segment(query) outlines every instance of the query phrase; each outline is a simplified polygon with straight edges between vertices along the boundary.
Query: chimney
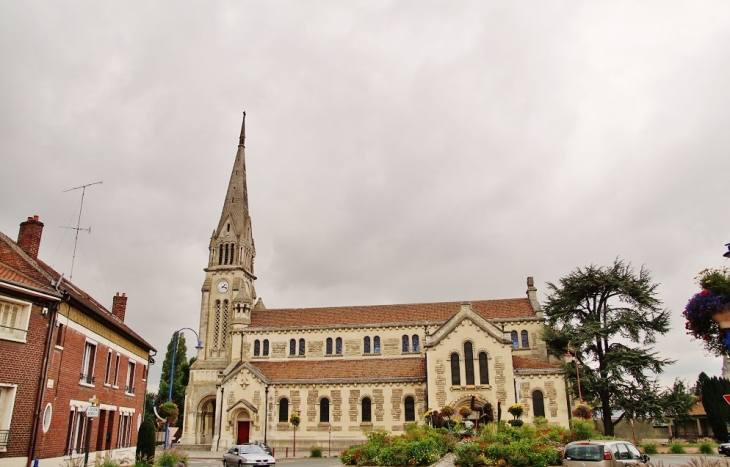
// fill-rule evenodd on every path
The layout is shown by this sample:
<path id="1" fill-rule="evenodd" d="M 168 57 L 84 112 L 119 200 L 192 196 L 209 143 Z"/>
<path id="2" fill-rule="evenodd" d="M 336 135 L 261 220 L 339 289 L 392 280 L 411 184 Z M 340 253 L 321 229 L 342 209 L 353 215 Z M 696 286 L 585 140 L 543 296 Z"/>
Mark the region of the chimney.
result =
<path id="1" fill-rule="evenodd" d="M 123 322 L 125 317 L 127 298 L 125 292 L 120 295 L 117 291 L 116 296 L 113 297 L 112 314 L 118 318 Z"/>
<path id="2" fill-rule="evenodd" d="M 32 217 L 28 217 L 27 221 L 21 223 L 20 226 L 17 243 L 20 248 L 28 255 L 35 259 L 38 255 L 44 224 L 38 220 L 38 216 L 36 215 Z"/>

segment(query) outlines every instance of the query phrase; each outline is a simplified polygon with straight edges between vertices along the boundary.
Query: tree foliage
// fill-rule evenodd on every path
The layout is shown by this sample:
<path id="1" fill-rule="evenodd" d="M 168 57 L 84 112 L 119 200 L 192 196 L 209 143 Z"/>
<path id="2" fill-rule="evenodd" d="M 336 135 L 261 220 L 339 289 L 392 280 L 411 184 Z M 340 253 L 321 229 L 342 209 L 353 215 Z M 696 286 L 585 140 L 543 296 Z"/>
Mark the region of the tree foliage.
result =
<path id="1" fill-rule="evenodd" d="M 176 404 L 179 409 L 179 414 L 177 422 L 178 427 L 182 424 L 184 413 L 184 407 L 185 393 L 189 371 L 187 356 L 187 348 L 184 334 L 175 332 L 168 345 L 166 354 L 162 365 L 161 376 L 158 393 L 157 403 L 160 404 L 168 400 L 170 384 L 170 371 L 172 364 L 172 358 L 175 335 L 178 334 L 177 345 L 175 353 L 175 364 L 173 377 L 172 396 L 172 401 Z"/>
<path id="2" fill-rule="evenodd" d="M 672 387 L 665 390 L 661 395 L 661 401 L 664 415 L 669 418 L 681 423 L 691 420 L 690 412 L 698 398 L 692 392 L 692 388 L 688 388 L 682 380 L 676 379 Z"/>
<path id="3" fill-rule="evenodd" d="M 730 422 L 730 405 L 721 397 L 726 394 L 730 394 L 730 381 L 724 378 L 713 377 L 709 378 L 704 372 L 699 375 L 698 385 L 709 424 L 716 439 L 721 442 L 727 442 L 728 438 L 728 434 L 727 423 Z"/>
<path id="4" fill-rule="evenodd" d="M 156 440 L 156 427 L 152 419 L 147 416 L 139 428 L 136 452 L 136 457 L 139 458 L 153 459 L 155 454 Z"/>
<path id="5" fill-rule="evenodd" d="M 577 269 L 559 280 L 558 284 L 548 283 L 549 295 L 543 309 L 547 320 L 542 336 L 551 354 L 560 358 L 570 350 L 577 361 L 565 364 L 566 378 L 572 381 L 577 397 L 576 366 L 579 365 L 582 396 L 600 411 L 605 435 L 614 435 L 614 426 L 623 418 L 661 418 L 663 413 L 659 387 L 656 378 L 673 361 L 660 358 L 652 348 L 657 336 L 669 332 L 669 311 L 661 309 L 661 302 L 656 295 L 657 284 L 653 283 L 649 271 L 643 267 L 637 273 L 630 264 L 617 259 L 611 266 L 590 266 Z M 614 412 L 621 413 L 617 420 L 612 419 Z"/>

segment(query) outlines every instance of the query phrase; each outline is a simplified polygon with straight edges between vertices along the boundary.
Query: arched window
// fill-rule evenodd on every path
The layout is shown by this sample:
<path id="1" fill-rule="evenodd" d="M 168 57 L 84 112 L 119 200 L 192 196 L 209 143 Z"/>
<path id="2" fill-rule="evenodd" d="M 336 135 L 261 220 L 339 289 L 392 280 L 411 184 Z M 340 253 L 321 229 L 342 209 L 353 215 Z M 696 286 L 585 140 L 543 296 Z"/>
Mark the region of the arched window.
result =
<path id="1" fill-rule="evenodd" d="M 413 397 L 410 396 L 406 397 L 404 402 L 405 414 L 405 421 L 410 422 L 415 421 L 415 405 Z"/>
<path id="2" fill-rule="evenodd" d="M 457 386 L 461 384 L 460 375 L 460 370 L 459 357 L 457 353 L 452 353 L 450 357 L 451 363 L 451 375 L 452 385 Z"/>
<path id="3" fill-rule="evenodd" d="M 371 412 L 371 402 L 370 398 L 366 397 L 362 399 L 362 422 L 370 422 L 372 421 Z"/>
<path id="4" fill-rule="evenodd" d="M 511 335 L 512 345 L 513 348 L 519 348 L 518 335 L 517 331 L 511 331 Z"/>
<path id="5" fill-rule="evenodd" d="M 302 337 L 300 340 L 299 338 L 299 354 L 300 356 L 304 356 L 305 354 L 305 341 Z"/>
<path id="6" fill-rule="evenodd" d="M 529 348 L 529 342 L 528 331 L 524 330 L 521 333 L 522 348 Z"/>
<path id="7" fill-rule="evenodd" d="M 254 356 L 259 356 L 260 354 L 260 342 L 257 338 L 254 343 Z"/>
<path id="8" fill-rule="evenodd" d="M 534 413 L 533 414 L 534 417 L 545 417 L 544 399 L 543 392 L 537 390 L 532 393 L 533 409 Z"/>
<path id="9" fill-rule="evenodd" d="M 223 260 L 223 244 L 222 244 L 220 245 L 219 246 L 219 253 L 218 264 L 221 265 Z"/>
<path id="10" fill-rule="evenodd" d="M 368 336 L 367 335 L 364 339 L 363 345 L 364 353 L 368 354 L 371 352 L 370 341 L 370 337 Z"/>
<path id="11" fill-rule="evenodd" d="M 269 343 L 268 339 L 265 339 L 263 342 L 263 354 L 264 356 L 268 356 L 269 354 Z"/>
<path id="12" fill-rule="evenodd" d="M 484 352 L 479 352 L 479 362 L 480 380 L 480 384 L 489 384 L 488 361 L 488 355 Z"/>
<path id="13" fill-rule="evenodd" d="M 403 335 L 402 338 L 402 352 L 408 352 L 409 350 L 409 338 L 407 335 Z"/>
<path id="14" fill-rule="evenodd" d="M 379 336 L 375 336 L 373 340 L 373 351 L 375 354 L 379 354 L 381 350 L 380 349 L 380 340 Z"/>
<path id="15" fill-rule="evenodd" d="M 332 338 L 327 338 L 326 341 L 326 354 L 328 355 L 332 355 L 333 351 L 333 342 Z"/>
<path id="16" fill-rule="evenodd" d="M 231 244 L 230 249 L 230 264 L 234 264 L 234 260 L 235 244 Z"/>
<path id="17" fill-rule="evenodd" d="M 338 337 L 335 342 L 336 346 L 335 350 L 337 355 L 342 355 L 343 351 L 342 342 L 342 338 Z"/>
<path id="18" fill-rule="evenodd" d="M 284 398 L 282 398 L 279 402 L 279 417 L 278 421 L 281 423 L 288 423 L 289 419 L 289 415 L 288 414 L 289 410 L 288 399 Z"/>
<path id="19" fill-rule="evenodd" d="M 296 340 L 294 339 L 290 339 L 289 348 L 289 355 L 291 356 L 296 355 Z"/>
<path id="20" fill-rule="evenodd" d="M 420 347 L 419 336 L 415 334 L 412 337 L 412 351 L 414 352 L 418 352 L 420 351 Z"/>
<path id="21" fill-rule="evenodd" d="M 319 418 L 320 423 L 328 423 L 329 421 L 329 399 L 323 397 L 320 401 L 320 420 Z"/>
<path id="22" fill-rule="evenodd" d="M 224 251 L 224 264 L 228 264 L 229 260 L 229 244 L 225 244 Z"/>
<path id="23" fill-rule="evenodd" d="M 468 341 L 464 343 L 465 369 L 465 379 L 467 385 L 474 385 L 475 383 L 474 367 L 473 350 L 472 343 Z"/>

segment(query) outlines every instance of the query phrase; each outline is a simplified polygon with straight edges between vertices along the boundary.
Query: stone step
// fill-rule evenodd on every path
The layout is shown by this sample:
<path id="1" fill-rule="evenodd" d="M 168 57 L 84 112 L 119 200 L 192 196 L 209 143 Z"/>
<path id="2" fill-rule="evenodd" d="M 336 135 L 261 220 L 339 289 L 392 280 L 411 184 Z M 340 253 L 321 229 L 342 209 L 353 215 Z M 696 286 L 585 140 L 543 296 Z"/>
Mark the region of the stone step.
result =
<path id="1" fill-rule="evenodd" d="M 185 451 L 211 451 L 211 444 L 181 444 L 177 443 L 179 444 L 175 444 L 175 448 Z"/>

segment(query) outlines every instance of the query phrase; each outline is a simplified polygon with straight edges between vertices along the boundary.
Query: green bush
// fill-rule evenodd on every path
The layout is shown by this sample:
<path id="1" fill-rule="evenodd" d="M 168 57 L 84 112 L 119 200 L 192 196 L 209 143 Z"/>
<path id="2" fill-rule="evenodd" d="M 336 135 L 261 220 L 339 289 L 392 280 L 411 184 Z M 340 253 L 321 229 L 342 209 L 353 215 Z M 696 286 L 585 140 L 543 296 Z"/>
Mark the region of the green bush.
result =
<path id="1" fill-rule="evenodd" d="M 669 444 L 669 453 L 672 454 L 685 454 L 686 452 L 683 444 L 681 443 L 679 443 L 673 442 Z"/>
<path id="2" fill-rule="evenodd" d="M 654 443 L 643 443 L 642 446 L 643 449 L 645 454 L 658 454 L 658 448 L 656 444 Z"/>
<path id="3" fill-rule="evenodd" d="M 136 458 L 141 460 L 154 459 L 156 442 L 156 426 L 151 418 L 146 417 L 141 425 L 139 429 L 137 446 L 136 451 Z"/>
<path id="4" fill-rule="evenodd" d="M 435 463 L 440 457 L 453 450 L 456 443 L 455 437 L 447 430 L 409 424 L 405 428 L 405 434 L 396 437 L 391 435 L 386 430 L 375 430 L 367 434 L 368 442 L 364 444 L 354 445 L 341 452 L 340 457 L 341 462 L 346 465 L 410 466 L 427 465 Z"/>
<path id="5" fill-rule="evenodd" d="M 322 450 L 320 446 L 315 445 L 311 447 L 310 448 L 310 457 L 315 458 L 321 458 L 322 456 Z"/>
<path id="6" fill-rule="evenodd" d="M 485 461 L 477 443 L 472 442 L 468 443 L 464 443 L 457 446 L 455 450 L 455 465 L 462 467 L 474 467 L 484 465 Z"/>
<path id="7" fill-rule="evenodd" d="M 714 447 L 713 443 L 705 442 L 703 442 L 699 444 L 699 453 L 702 454 L 714 454 Z"/>
<path id="8" fill-rule="evenodd" d="M 160 453 L 155 459 L 155 467 L 178 467 L 181 461 L 184 465 L 186 467 L 188 466 L 188 458 L 187 453 L 184 452 L 175 448 L 171 448 L 160 452 Z"/>
<path id="9" fill-rule="evenodd" d="M 598 432 L 595 430 L 595 426 L 593 420 L 584 420 L 577 418 L 572 418 L 571 421 L 571 430 L 573 434 L 575 440 L 580 440 L 595 439 L 599 438 Z"/>

